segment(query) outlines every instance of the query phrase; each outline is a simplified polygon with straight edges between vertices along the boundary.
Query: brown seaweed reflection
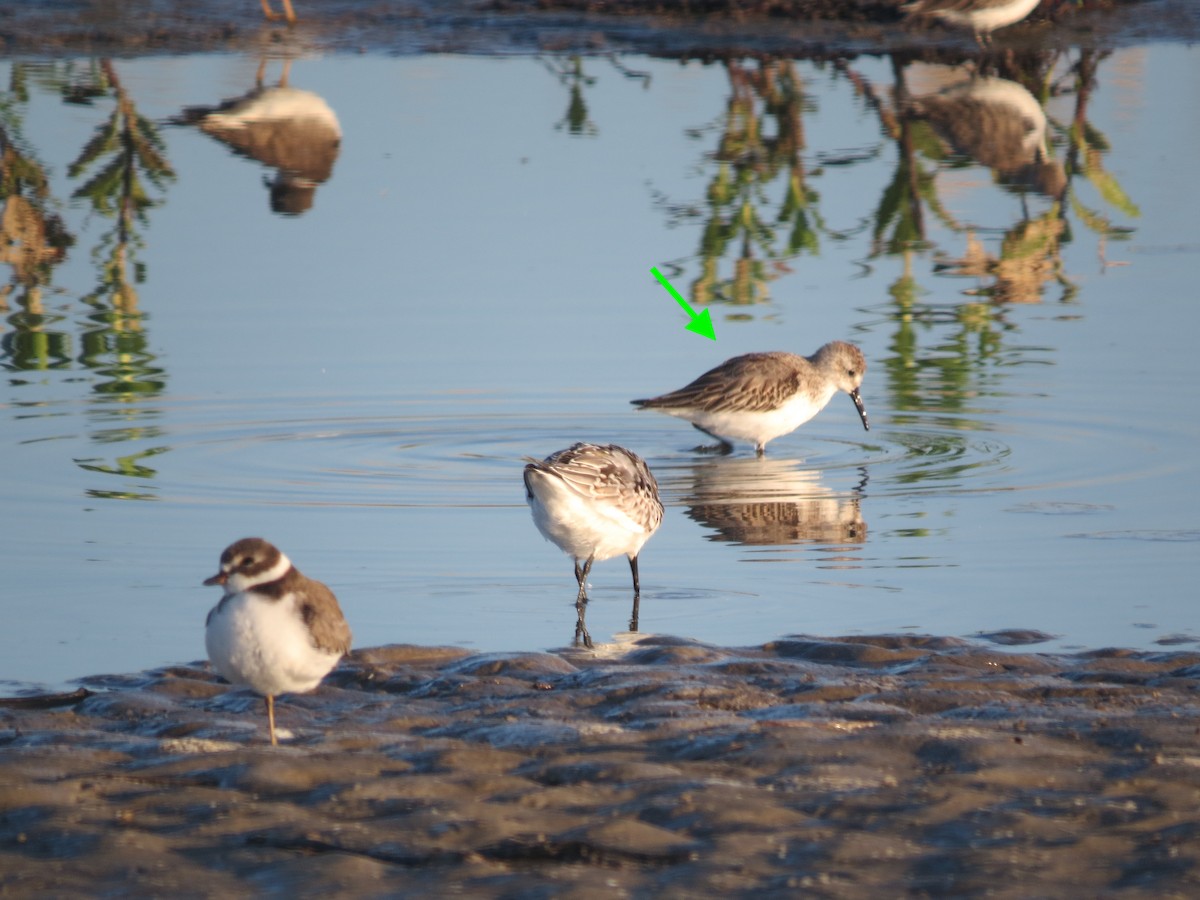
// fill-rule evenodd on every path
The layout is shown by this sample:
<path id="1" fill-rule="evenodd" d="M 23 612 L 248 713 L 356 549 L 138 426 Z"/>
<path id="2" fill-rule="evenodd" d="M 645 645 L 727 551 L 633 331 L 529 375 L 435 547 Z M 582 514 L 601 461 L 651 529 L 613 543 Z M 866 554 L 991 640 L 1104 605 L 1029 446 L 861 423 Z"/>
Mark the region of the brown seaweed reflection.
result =
<path id="1" fill-rule="evenodd" d="M 340 150 L 342 132 L 336 115 L 323 98 L 313 92 L 288 86 L 291 60 L 285 61 L 278 85 L 264 88 L 265 59 L 257 71 L 255 87 L 243 96 L 225 101 L 219 105 L 187 107 L 172 123 L 193 125 L 240 154 L 277 170 L 274 179 L 267 182 L 271 211 L 283 215 L 301 215 L 313 206 L 316 189 L 330 178 Z"/>
<path id="2" fill-rule="evenodd" d="M 819 471 L 805 467 L 798 460 L 766 458 L 727 458 L 703 460 L 694 463 L 687 475 L 688 483 L 680 487 L 682 500 L 689 518 L 711 531 L 708 539 L 741 544 L 777 546 L 802 543 L 861 544 L 865 542 L 867 527 L 861 513 L 860 492 L 838 493 L 824 485 Z"/>

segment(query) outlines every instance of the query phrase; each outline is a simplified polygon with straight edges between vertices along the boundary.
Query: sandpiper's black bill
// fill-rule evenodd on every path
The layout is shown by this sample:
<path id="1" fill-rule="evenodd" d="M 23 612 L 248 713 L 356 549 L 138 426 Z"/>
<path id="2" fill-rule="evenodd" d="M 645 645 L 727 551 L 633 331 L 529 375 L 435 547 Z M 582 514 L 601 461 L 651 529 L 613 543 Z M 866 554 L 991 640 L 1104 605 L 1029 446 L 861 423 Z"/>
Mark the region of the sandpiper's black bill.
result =
<path id="1" fill-rule="evenodd" d="M 870 430 L 867 413 L 859 392 L 857 388 L 849 394 L 854 403 L 862 421 L 865 430 Z"/>

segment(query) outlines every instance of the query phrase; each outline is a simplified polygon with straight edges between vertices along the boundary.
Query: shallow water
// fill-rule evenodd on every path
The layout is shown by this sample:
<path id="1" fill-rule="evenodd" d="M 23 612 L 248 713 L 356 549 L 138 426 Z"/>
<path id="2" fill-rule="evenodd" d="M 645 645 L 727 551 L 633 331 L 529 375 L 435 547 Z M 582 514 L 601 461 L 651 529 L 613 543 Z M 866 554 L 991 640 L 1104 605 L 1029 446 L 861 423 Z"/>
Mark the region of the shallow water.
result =
<path id="1" fill-rule="evenodd" d="M 402 642 L 527 651 L 566 645 L 574 630 L 572 564 L 536 533 L 522 499 L 521 457 L 542 456 L 581 438 L 620 442 L 645 456 L 658 476 L 668 515 L 641 557 L 640 631 L 746 645 L 788 633 L 855 634 L 907 630 L 962 635 L 1021 627 L 1056 635 L 1044 648 L 1196 644 L 1200 629 L 1189 588 L 1197 564 L 1197 389 L 1193 149 L 1200 120 L 1163 100 L 1200 75 L 1196 50 L 1156 44 L 1093 58 L 1095 81 L 1078 90 L 1073 49 L 1048 72 L 1047 139 L 1059 166 L 1035 178 L 947 151 L 926 123 L 886 116 L 895 79 L 890 60 L 864 56 L 843 67 L 804 61 L 705 65 L 643 59 L 316 56 L 291 63 L 288 84 L 318 94 L 337 114 L 344 136 L 329 177 L 288 216 L 272 212 L 266 183 L 275 172 L 172 117 L 252 88 L 259 59 L 213 55 L 112 61 L 4 62 L 3 125 L 22 162 L 24 207 L 8 198 L 5 226 L 33 255 L 3 257 L 9 275 L 0 336 L 4 588 L 0 682 L 55 684 L 89 673 L 136 670 L 203 656 L 202 617 L 218 597 L 200 584 L 233 538 L 262 533 L 338 593 L 360 646 Z M 675 388 L 730 355 L 760 349 L 811 351 L 834 337 L 858 342 L 870 363 L 863 394 L 873 427 L 865 433 L 845 396 L 757 460 L 746 446 L 727 458 L 694 452 L 700 435 L 679 421 L 629 408 L 628 400 Z M 162 144 L 138 161 L 144 206 L 119 217 L 123 172 L 116 146 L 71 169 L 122 98 Z M 594 568 L 588 624 L 596 641 L 618 640 L 629 625 L 629 569 L 618 559 Z M 682 313 L 648 274 L 657 265 L 691 301 L 712 299 L 716 344 L 685 331 Z M 908 91 L 929 98 L 963 73 L 916 65 L 904 73 Z M 945 267 L 970 253 L 972 235 L 996 263 Z M 1048 194 L 1056 178 L 1067 185 L 1061 208 Z"/>

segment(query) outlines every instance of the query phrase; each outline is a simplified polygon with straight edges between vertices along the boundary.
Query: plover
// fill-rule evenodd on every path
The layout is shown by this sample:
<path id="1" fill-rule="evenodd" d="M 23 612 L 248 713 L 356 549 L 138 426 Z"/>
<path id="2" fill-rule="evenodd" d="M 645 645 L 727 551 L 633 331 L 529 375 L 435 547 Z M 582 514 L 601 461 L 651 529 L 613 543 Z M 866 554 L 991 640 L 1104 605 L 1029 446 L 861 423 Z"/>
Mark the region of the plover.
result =
<path id="1" fill-rule="evenodd" d="M 856 406 L 865 430 L 870 430 L 867 415 L 859 390 L 866 370 L 865 357 L 855 345 L 835 340 L 822 346 L 809 358 L 786 352 L 751 353 L 729 359 L 680 389 L 657 397 L 630 401 L 640 408 L 653 409 L 690 421 L 695 428 L 719 440 L 723 453 L 732 450 L 732 440 L 751 441 L 760 457 L 768 441 L 792 431 L 815 416 L 839 390 L 847 392 Z"/>
<path id="2" fill-rule="evenodd" d="M 334 594 L 325 584 L 303 576 L 283 553 L 267 541 L 255 537 L 238 540 L 221 553 L 219 573 L 203 581 L 205 585 L 223 585 L 225 594 L 206 619 L 206 650 L 217 672 L 233 684 L 248 686 L 265 697 L 272 745 L 277 745 L 273 698 L 284 693 L 313 690 L 350 648 L 351 633 Z"/>
<path id="3" fill-rule="evenodd" d="M 1038 6 L 1040 0 L 915 0 L 900 7 L 908 16 L 936 18 L 949 24 L 972 29 L 977 43 L 982 47 L 990 43 L 992 31 L 1015 23 L 1025 18 Z"/>
<path id="4" fill-rule="evenodd" d="M 634 589 L 634 610 L 630 628 L 635 631 L 640 593 L 638 555 L 642 547 L 660 526 L 664 512 L 655 478 L 642 457 L 616 444 L 600 445 L 580 442 L 540 460 L 528 458 L 523 475 L 527 499 L 534 523 L 543 536 L 573 558 L 578 590 L 576 603 L 579 614 L 576 637 L 591 646 L 582 614 L 587 601 L 586 584 L 592 564 L 623 554 L 629 559 Z"/>

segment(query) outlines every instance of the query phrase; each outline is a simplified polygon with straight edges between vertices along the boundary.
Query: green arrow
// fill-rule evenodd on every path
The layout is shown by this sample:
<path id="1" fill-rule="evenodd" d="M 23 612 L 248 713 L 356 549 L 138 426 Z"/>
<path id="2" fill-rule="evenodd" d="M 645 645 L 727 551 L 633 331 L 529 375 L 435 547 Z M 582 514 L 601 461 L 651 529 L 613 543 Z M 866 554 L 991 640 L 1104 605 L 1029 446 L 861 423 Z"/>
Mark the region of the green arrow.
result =
<path id="1" fill-rule="evenodd" d="M 690 321 L 685 327 L 690 331 L 714 341 L 716 337 L 709 310 L 706 308 L 697 313 L 661 273 L 656 267 L 652 267 L 650 271 L 659 282 L 671 295 L 689 316 Z"/>

